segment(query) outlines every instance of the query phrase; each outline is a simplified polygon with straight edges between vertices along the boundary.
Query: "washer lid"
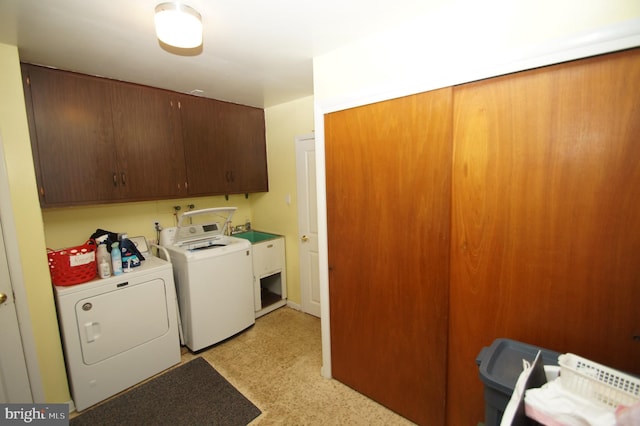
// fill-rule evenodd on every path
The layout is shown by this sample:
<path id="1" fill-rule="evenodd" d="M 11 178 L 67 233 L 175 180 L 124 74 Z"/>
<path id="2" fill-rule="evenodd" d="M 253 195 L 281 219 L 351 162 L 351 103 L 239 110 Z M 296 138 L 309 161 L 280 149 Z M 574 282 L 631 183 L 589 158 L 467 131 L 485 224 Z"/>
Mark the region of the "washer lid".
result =
<path id="1" fill-rule="evenodd" d="M 235 207 L 225 207 L 221 208 L 213 208 L 189 211 L 181 215 L 178 221 L 174 244 L 181 246 L 192 243 L 219 239 L 223 236 L 237 208 Z"/>

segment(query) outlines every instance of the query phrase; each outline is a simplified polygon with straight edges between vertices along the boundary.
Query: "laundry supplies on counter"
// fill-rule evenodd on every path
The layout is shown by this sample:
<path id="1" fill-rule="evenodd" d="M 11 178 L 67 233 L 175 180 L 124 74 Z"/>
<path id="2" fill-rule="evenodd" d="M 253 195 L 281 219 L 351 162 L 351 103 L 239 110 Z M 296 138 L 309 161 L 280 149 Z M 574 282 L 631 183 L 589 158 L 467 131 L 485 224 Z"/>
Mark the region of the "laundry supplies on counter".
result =
<path id="1" fill-rule="evenodd" d="M 111 252 L 112 266 L 114 275 L 119 275 L 123 273 L 122 264 L 122 259 L 120 250 L 119 246 L 119 242 L 115 242 L 110 246 L 112 247 Z"/>
<path id="2" fill-rule="evenodd" d="M 110 273 L 106 275 L 106 267 L 100 258 L 97 259 L 97 263 L 98 275 L 105 278 L 111 275 L 118 275 L 123 272 L 129 272 L 134 268 L 139 267 L 141 263 L 145 259 L 141 252 L 138 248 L 136 243 L 127 237 L 127 233 L 118 233 L 107 231 L 102 229 L 98 229 L 91 235 L 90 239 L 95 241 L 99 246 L 103 244 L 108 252 L 106 262 L 110 269 Z M 114 255 L 113 248 L 117 243 L 118 253 Z M 101 268 L 104 268 L 105 277 L 103 274 Z"/>
<path id="3" fill-rule="evenodd" d="M 140 266 L 140 262 L 145 258 L 140 259 L 139 255 L 141 255 L 136 246 L 130 239 L 126 238 L 121 238 L 120 245 L 121 259 L 123 272 L 130 272 L 134 268 Z"/>
<path id="4" fill-rule="evenodd" d="M 97 261 L 98 275 L 102 278 L 107 278 L 111 276 L 111 261 L 110 255 L 107 249 L 106 239 L 106 235 L 95 241 L 98 243 L 97 256 Z"/>

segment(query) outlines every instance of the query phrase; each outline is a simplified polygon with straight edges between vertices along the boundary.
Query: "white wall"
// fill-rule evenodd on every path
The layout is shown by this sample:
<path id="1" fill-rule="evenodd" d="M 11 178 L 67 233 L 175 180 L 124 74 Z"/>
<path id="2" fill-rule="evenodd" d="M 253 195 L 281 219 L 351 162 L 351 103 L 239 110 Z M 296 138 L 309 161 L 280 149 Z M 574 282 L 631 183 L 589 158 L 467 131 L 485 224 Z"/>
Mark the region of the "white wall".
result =
<path id="1" fill-rule="evenodd" d="M 486 2 L 460 1 L 429 15 L 418 16 L 401 27 L 381 33 L 314 59 L 314 96 L 316 104 L 325 105 L 330 104 L 335 108 L 345 107 L 397 97 L 511 72 L 613 50 L 621 38 L 627 40 L 620 46 L 627 47 L 640 45 L 640 1 L 636 0 L 519 0 L 490 0 Z"/>
<path id="2" fill-rule="evenodd" d="M 314 59 L 314 89 L 319 222 L 320 242 L 320 274 L 322 317 L 323 359 L 322 375 L 331 376 L 326 215 L 326 203 L 324 141 L 324 114 L 352 107 L 522 70 L 633 47 L 640 46 L 640 0 L 490 0 L 482 2 L 462 0 L 428 15 L 419 16 L 399 27 L 359 41 Z"/>

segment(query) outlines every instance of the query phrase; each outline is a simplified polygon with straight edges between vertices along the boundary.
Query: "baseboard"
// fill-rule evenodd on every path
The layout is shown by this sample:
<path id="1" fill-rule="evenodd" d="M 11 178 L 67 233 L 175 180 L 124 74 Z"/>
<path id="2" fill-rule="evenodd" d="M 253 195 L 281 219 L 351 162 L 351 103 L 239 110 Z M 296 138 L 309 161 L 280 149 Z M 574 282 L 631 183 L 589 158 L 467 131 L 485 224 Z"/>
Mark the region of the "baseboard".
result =
<path id="1" fill-rule="evenodd" d="M 302 311 L 302 306 L 296 303 L 292 302 L 289 300 L 287 300 L 287 304 L 286 305 L 291 308 L 300 311 Z"/>

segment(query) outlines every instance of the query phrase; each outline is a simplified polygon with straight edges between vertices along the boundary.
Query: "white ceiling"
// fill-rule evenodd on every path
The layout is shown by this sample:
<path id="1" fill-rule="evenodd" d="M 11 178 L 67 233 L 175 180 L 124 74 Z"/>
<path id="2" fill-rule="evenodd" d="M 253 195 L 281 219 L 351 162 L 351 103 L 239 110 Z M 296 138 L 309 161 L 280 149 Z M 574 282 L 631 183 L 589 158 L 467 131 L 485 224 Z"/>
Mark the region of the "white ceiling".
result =
<path id="1" fill-rule="evenodd" d="M 203 47 L 185 55 L 167 52 L 155 37 L 153 17 L 155 6 L 167 0 L 0 0 L 0 43 L 17 46 L 21 61 L 159 87 L 185 93 L 202 90 L 203 96 L 258 107 L 268 107 L 313 94 L 312 58 L 435 9 L 453 0 L 183 0 L 201 13 L 204 27 Z"/>

